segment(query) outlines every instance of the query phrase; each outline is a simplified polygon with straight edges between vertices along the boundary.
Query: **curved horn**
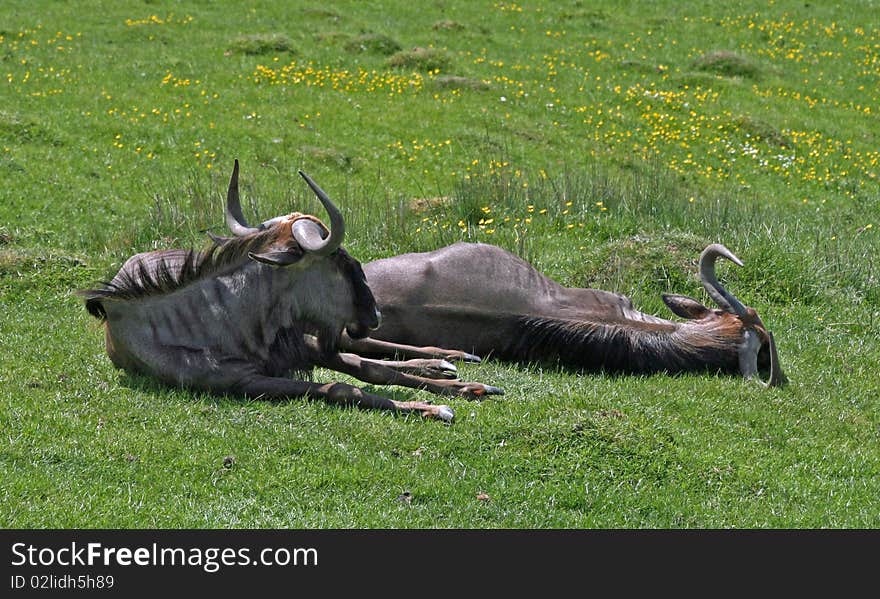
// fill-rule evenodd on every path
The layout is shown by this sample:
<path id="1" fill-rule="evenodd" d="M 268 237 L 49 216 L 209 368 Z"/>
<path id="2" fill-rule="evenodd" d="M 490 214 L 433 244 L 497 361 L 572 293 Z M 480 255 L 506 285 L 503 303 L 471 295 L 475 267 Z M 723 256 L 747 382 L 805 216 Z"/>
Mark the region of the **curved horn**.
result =
<path id="1" fill-rule="evenodd" d="M 311 223 L 312 227 L 306 224 L 307 220 L 302 219 L 294 223 L 293 230 L 294 237 L 301 247 L 308 252 L 324 256 L 328 255 L 337 250 L 341 245 L 344 237 L 345 229 L 344 219 L 339 211 L 324 191 L 307 175 L 299 170 L 300 174 L 318 197 L 330 217 L 330 234 L 325 240 L 320 237 L 321 232 L 315 223 Z"/>
<path id="2" fill-rule="evenodd" d="M 324 230 L 320 225 L 313 221 L 307 218 L 300 218 L 293 223 L 292 228 L 292 233 L 294 238 L 301 247 L 308 252 L 317 252 L 325 245 Z"/>
<path id="3" fill-rule="evenodd" d="M 240 237 L 257 232 L 259 229 L 248 225 L 243 216 L 239 196 L 238 183 L 239 163 L 237 159 L 234 162 L 234 166 L 227 193 L 226 214 L 226 222 L 233 234 Z"/>
<path id="4" fill-rule="evenodd" d="M 772 331 L 768 331 L 770 356 L 770 373 L 768 381 L 765 383 L 761 383 L 767 387 L 781 386 L 785 380 L 785 378 L 779 364 L 777 351 Z"/>
<path id="5" fill-rule="evenodd" d="M 734 296 L 724 289 L 717 279 L 715 272 L 715 263 L 718 257 L 723 257 L 733 262 L 739 266 L 743 266 L 743 262 L 724 246 L 720 244 L 711 244 L 701 253 L 699 264 L 700 279 L 706 291 L 716 304 L 726 312 L 743 317 L 747 314 L 745 306 Z"/>
<path id="6" fill-rule="evenodd" d="M 768 380 L 766 382 L 761 380 L 758 374 L 757 360 L 761 343 L 757 335 L 754 331 L 747 331 L 743 348 L 740 353 L 739 357 L 741 374 L 746 378 L 754 378 L 763 386 L 768 388 L 782 385 L 784 381 L 784 376 L 780 367 L 774 338 L 772 332 L 767 332 L 769 339 L 768 343 L 770 354 L 770 371 Z"/>

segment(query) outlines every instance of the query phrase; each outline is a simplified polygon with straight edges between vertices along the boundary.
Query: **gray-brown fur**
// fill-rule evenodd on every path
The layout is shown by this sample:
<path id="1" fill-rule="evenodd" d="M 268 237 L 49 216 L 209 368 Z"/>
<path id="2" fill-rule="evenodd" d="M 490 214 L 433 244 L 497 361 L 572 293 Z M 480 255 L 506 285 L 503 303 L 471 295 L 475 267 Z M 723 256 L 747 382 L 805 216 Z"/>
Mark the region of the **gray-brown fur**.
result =
<path id="1" fill-rule="evenodd" d="M 277 268 L 248 259 L 246 250 L 255 240 L 231 241 L 228 248 L 213 248 L 203 254 L 176 250 L 139 254 L 128 261 L 109 285 L 87 294 L 89 311 L 104 318 L 112 343 L 111 358 L 118 366 L 181 385 L 211 390 L 232 389 L 246 382 L 250 375 L 281 376 L 310 372 L 316 360 L 304 346 L 303 334 L 314 334 L 325 351 L 334 351 L 338 337 L 347 324 L 355 322 L 353 285 L 327 260 L 318 261 L 309 268 Z"/>
<path id="2" fill-rule="evenodd" d="M 714 260 L 718 254 L 739 261 L 722 246 L 709 246 L 700 261 L 716 295 L 728 308 L 714 311 L 685 296 L 665 295 L 664 299 L 675 313 L 688 319 L 682 322 L 663 319 L 636 310 L 628 297 L 602 290 L 563 287 L 518 257 L 494 245 L 458 243 L 429 253 L 407 254 L 368 263 L 363 267 L 383 316 L 383 325 L 357 346 L 368 355 L 385 355 L 386 349 L 375 344 L 375 352 L 370 352 L 370 341 L 417 346 L 433 346 L 454 348 L 475 354 L 522 362 L 559 362 L 571 368 L 636 373 L 700 371 L 742 372 L 747 376 L 755 375 L 754 359 L 765 367 L 776 353 L 771 338 L 753 310 L 743 307 L 714 280 Z M 781 371 L 776 371 L 775 385 L 781 377 Z M 743 313 L 733 314 L 733 305 Z"/>
<path id="3" fill-rule="evenodd" d="M 429 417 L 452 420 L 453 414 L 449 407 L 418 402 L 397 402 L 339 383 L 322 384 L 287 378 L 307 376 L 316 365 L 334 368 L 373 383 L 402 385 L 443 394 L 475 398 L 501 391 L 493 387 L 449 379 L 450 365 L 437 359 L 417 364 L 380 364 L 336 351 L 343 332 L 356 339 L 364 336 L 378 325 L 378 312 L 360 264 L 341 247 L 345 228 L 342 216 L 322 190 L 308 176 L 303 176 L 327 209 L 336 232 L 330 231 L 315 218 L 297 213 L 278 217 L 252 228 L 244 223 L 238 203 L 238 164 L 236 160 L 227 198 L 227 215 L 236 238 L 218 240 L 203 252 L 174 249 L 139 254 L 130 258 L 109 282 L 82 292 L 88 312 L 104 322 L 107 352 L 115 365 L 127 371 L 153 377 L 169 384 L 221 393 L 234 392 L 252 396 L 283 398 L 306 396 L 333 403 L 400 411 L 414 411 Z M 439 380 L 412 373 L 436 374 Z"/>
<path id="4" fill-rule="evenodd" d="M 205 251 L 187 250 L 170 250 L 138 254 L 127 261 L 111 280 L 103 282 L 99 287 L 78 292 L 86 301 L 87 309 L 95 318 L 106 319 L 101 299 L 132 300 L 169 293 L 222 270 L 247 258 L 247 254 L 264 246 L 274 233 L 270 229 L 242 238 L 228 238 L 212 243 Z"/>

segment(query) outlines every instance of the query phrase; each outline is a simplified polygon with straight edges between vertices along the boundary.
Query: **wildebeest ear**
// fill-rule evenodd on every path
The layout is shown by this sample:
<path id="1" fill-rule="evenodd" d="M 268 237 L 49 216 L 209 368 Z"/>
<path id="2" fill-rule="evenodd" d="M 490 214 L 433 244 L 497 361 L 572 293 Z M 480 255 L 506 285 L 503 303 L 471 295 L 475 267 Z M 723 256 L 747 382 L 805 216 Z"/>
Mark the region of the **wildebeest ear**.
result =
<path id="1" fill-rule="evenodd" d="M 697 319 L 702 318 L 708 315 L 710 310 L 695 299 L 686 296 L 674 294 L 665 294 L 661 297 L 668 307 L 678 316 L 689 319 Z"/>
<path id="2" fill-rule="evenodd" d="M 218 245 L 222 245 L 226 243 L 232 239 L 231 237 L 219 236 L 210 231 L 204 231 L 214 244 Z"/>
<path id="3" fill-rule="evenodd" d="M 275 266 L 287 266 L 296 262 L 302 258 L 303 253 L 299 252 L 273 250 L 261 253 L 248 252 L 249 258 L 255 261 Z"/>

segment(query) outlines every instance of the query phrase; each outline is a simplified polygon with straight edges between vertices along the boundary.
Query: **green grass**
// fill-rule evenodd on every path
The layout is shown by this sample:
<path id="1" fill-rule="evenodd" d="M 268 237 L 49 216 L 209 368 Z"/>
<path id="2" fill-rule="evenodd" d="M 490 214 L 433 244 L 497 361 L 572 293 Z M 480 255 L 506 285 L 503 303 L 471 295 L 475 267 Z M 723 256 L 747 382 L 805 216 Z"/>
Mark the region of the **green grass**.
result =
<path id="1" fill-rule="evenodd" d="M 880 484 L 880 295 L 877 115 L 880 110 L 880 30 L 861 19 L 857 4 L 644 2 L 528 4 L 501 2 L 389 3 L 337 2 L 316 10 L 297 3 L 62 3 L 9 0 L 0 8 L 0 176 L 0 527 L 877 527 Z M 224 232 L 222 198 L 234 158 L 241 159 L 245 214 L 253 221 L 296 209 L 323 214 L 295 173 L 301 167 L 337 199 L 349 223 L 346 247 L 363 262 L 405 251 L 432 249 L 461 239 L 494 243 L 515 251 L 564 284 L 605 288 L 630 295 L 641 309 L 668 317 L 659 294 L 674 291 L 706 300 L 695 274 L 696 257 L 708 242 L 723 242 L 745 261 L 745 267 L 719 266 L 720 278 L 774 330 L 789 386 L 768 391 L 737 378 L 710 375 L 623 377 L 493 362 L 460 366 L 465 378 L 504 386 L 507 395 L 481 403 L 453 400 L 454 425 L 299 401 L 274 403 L 172 390 L 116 371 L 104 353 L 102 332 L 72 292 L 109 275 L 134 251 L 203 244 L 205 229 Z M 373 390 L 403 401 L 428 394 L 383 387 Z M 318 381 L 345 378 L 318 370 Z"/>

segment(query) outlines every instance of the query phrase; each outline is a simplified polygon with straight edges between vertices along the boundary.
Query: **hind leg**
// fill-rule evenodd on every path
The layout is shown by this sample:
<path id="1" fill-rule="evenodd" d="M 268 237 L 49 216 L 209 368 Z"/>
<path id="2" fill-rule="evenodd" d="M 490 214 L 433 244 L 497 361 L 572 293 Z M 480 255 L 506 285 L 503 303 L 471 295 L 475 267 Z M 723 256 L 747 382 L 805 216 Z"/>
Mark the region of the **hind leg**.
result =
<path id="1" fill-rule="evenodd" d="M 458 379 L 458 373 L 457 368 L 451 363 L 445 360 L 439 359 L 412 359 L 403 361 L 385 360 L 375 360 L 367 358 L 360 358 L 365 362 L 371 362 L 402 373 L 425 378 L 438 379 Z"/>
<path id="2" fill-rule="evenodd" d="M 386 385 L 393 385 L 426 390 L 435 394 L 457 396 L 472 399 L 481 399 L 489 395 L 503 395 L 503 390 L 499 388 L 474 382 L 464 382 L 457 380 L 440 380 L 416 376 L 387 367 L 384 362 L 366 359 L 352 353 L 336 353 L 320 357 L 318 363 L 322 366 L 348 374 L 368 383 Z"/>
<path id="3" fill-rule="evenodd" d="M 343 335 L 340 345 L 347 351 L 363 356 L 378 358 L 401 358 L 405 359 L 420 358 L 437 359 L 453 361 L 461 361 L 478 363 L 482 360 L 478 356 L 461 351 L 439 348 L 431 346 L 420 347 L 378 340 L 367 337 L 363 339 L 352 339 L 347 335 Z"/>

